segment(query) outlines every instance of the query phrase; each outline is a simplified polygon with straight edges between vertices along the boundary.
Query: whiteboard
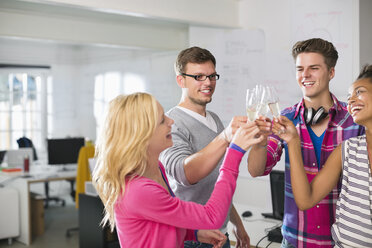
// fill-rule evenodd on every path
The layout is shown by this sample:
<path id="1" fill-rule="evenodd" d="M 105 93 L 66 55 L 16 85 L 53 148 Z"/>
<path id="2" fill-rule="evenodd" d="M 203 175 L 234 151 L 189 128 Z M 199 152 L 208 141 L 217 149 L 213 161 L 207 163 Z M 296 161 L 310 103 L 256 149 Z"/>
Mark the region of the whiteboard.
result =
<path id="1" fill-rule="evenodd" d="M 216 89 L 211 103 L 207 105 L 207 109 L 214 111 L 218 114 L 225 126 L 230 122 L 233 116 L 240 115 L 245 115 L 245 102 L 246 90 L 253 87 L 257 84 L 270 85 L 275 87 L 278 93 L 281 107 L 287 107 L 293 105 L 301 99 L 302 95 L 301 91 L 296 83 L 295 76 L 294 63 L 289 51 L 284 52 L 280 51 L 274 54 L 268 54 L 265 46 L 266 40 L 264 31 L 260 29 L 253 29 L 249 30 L 243 29 L 228 30 L 212 28 L 196 27 L 191 27 L 189 32 L 190 36 L 190 46 L 199 46 L 210 50 L 217 60 L 216 70 L 222 76 L 217 83 Z"/>
<path id="2" fill-rule="evenodd" d="M 331 80 L 330 85 L 331 92 L 335 94 L 339 99 L 345 101 L 349 87 L 356 78 L 357 75 L 353 75 L 353 69 L 357 60 L 353 58 L 353 51 L 360 52 L 355 48 L 356 44 L 353 43 L 353 37 L 355 34 L 353 31 L 357 17 L 353 16 L 355 7 L 357 1 L 351 0 L 314 0 L 310 1 L 304 0 L 292 0 L 292 18 L 291 22 L 292 28 L 292 44 L 299 40 L 303 40 L 311 38 L 321 38 L 332 42 L 338 51 L 339 57 L 335 70 L 335 77 Z"/>
<path id="3" fill-rule="evenodd" d="M 217 81 L 216 89 L 211 103 L 207 105 L 207 109 L 211 110 L 217 113 L 225 126 L 229 123 L 233 116 L 238 115 L 245 115 L 245 96 L 247 88 L 252 88 L 257 84 L 262 83 L 264 78 L 264 67 L 265 39 L 264 34 L 262 30 L 229 30 L 195 27 L 191 27 L 189 32 L 190 38 L 190 46 L 198 46 L 208 49 L 215 57 L 217 62 L 216 67 L 217 72 L 221 76 L 219 81 Z"/>

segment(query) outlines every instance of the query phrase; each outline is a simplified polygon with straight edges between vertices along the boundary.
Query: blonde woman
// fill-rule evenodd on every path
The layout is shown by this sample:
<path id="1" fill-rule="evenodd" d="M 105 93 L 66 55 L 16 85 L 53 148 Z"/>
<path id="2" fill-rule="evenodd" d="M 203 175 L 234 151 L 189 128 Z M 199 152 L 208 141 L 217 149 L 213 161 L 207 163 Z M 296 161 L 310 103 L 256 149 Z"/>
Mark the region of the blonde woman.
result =
<path id="1" fill-rule="evenodd" d="M 163 165 L 158 161 L 159 153 L 172 145 L 171 128 L 173 120 L 164 115 L 163 109 L 153 96 L 145 93 L 137 93 L 125 96 L 119 96 L 111 101 L 102 134 L 97 143 L 97 165 L 93 175 L 93 180 L 100 196 L 105 206 L 104 224 L 109 223 L 112 228 L 116 227 L 121 247 L 183 247 L 184 240 L 196 240 L 212 244 L 216 247 L 221 247 L 227 238 L 218 230 L 199 230 L 203 229 L 218 229 L 225 220 L 235 188 L 239 165 L 245 151 L 252 145 L 262 141 L 262 136 L 255 137 L 260 132 L 255 123 L 246 124 L 237 130 L 227 151 L 215 189 L 208 202 L 204 206 L 193 202 L 186 202 L 175 197 L 168 184 Z"/>

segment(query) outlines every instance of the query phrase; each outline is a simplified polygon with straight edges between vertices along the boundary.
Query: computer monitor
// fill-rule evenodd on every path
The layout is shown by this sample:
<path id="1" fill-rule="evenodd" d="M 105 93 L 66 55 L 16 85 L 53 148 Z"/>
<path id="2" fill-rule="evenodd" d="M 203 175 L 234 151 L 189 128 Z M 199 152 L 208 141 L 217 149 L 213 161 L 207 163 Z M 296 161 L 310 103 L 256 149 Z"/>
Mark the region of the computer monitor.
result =
<path id="1" fill-rule="evenodd" d="M 81 146 L 82 148 L 85 144 L 85 139 L 81 137 L 77 138 L 73 138 L 53 139 L 47 139 L 48 163 L 50 165 L 59 165 L 76 164 L 78 160 L 78 157 Z"/>
<path id="2" fill-rule="evenodd" d="M 263 216 L 267 218 L 271 218 L 281 220 L 283 220 L 284 212 L 284 194 L 285 176 L 284 171 L 272 170 L 270 174 L 270 187 L 271 191 L 272 207 L 272 213 L 262 213 Z"/>

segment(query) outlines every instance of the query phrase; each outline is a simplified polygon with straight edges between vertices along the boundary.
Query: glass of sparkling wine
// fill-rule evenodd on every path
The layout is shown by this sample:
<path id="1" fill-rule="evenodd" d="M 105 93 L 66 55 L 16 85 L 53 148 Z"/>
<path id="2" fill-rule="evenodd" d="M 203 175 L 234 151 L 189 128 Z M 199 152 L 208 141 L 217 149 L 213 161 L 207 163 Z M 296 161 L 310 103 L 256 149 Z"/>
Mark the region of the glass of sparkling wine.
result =
<path id="1" fill-rule="evenodd" d="M 256 92 L 259 97 L 259 101 L 258 114 L 266 117 L 266 116 L 269 111 L 269 107 L 268 105 L 269 101 L 268 96 L 265 89 L 266 89 L 266 86 L 258 85 L 256 85 Z"/>
<path id="2" fill-rule="evenodd" d="M 267 86 L 266 88 L 265 86 L 265 93 L 267 100 L 268 106 L 273 116 L 273 117 L 277 118 L 280 116 L 280 112 L 279 101 L 278 95 L 274 87 Z"/>
<path id="3" fill-rule="evenodd" d="M 252 88 L 254 89 L 247 89 L 246 102 L 246 108 L 247 116 L 249 121 L 254 121 L 257 117 L 257 113 L 260 103 L 256 88 Z"/>

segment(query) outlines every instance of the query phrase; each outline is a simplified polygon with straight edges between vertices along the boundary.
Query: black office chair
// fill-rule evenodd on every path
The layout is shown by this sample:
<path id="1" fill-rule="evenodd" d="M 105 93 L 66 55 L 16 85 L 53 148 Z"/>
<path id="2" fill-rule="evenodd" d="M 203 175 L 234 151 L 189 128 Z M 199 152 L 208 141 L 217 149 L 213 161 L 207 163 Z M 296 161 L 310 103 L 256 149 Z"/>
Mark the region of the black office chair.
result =
<path id="1" fill-rule="evenodd" d="M 65 200 L 61 198 L 57 197 L 50 197 L 49 194 L 49 182 L 44 182 L 45 197 L 44 202 L 44 207 L 47 208 L 49 207 L 49 202 L 53 201 L 57 203 L 61 203 L 61 206 L 65 206 Z"/>
<path id="2" fill-rule="evenodd" d="M 22 137 L 17 140 L 17 141 L 19 148 L 32 148 L 33 152 L 33 161 L 39 160 L 38 159 L 35 147 L 34 147 L 33 143 L 29 138 L 25 137 Z"/>

